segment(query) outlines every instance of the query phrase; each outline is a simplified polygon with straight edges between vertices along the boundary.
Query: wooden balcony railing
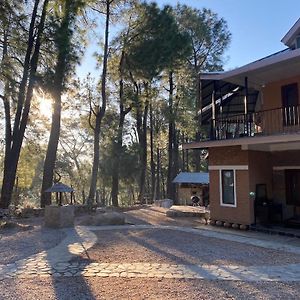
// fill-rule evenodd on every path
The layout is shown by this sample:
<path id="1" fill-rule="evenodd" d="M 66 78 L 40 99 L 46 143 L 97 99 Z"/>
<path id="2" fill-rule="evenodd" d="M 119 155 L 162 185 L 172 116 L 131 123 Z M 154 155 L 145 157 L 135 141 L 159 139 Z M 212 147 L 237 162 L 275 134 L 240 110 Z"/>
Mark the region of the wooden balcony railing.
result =
<path id="1" fill-rule="evenodd" d="M 215 120 L 212 120 L 211 127 L 211 139 L 219 140 L 236 138 L 249 137 L 260 135 L 269 135 L 300 132 L 300 106 L 290 106 L 269 110 L 265 110 L 257 112 L 237 115 L 226 118 L 219 118 Z"/>

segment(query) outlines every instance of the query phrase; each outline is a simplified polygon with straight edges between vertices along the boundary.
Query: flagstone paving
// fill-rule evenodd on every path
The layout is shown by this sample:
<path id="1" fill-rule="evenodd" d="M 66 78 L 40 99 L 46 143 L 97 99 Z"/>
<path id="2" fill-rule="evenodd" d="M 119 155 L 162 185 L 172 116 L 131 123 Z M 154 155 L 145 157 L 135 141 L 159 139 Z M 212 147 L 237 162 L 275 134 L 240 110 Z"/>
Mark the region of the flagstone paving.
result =
<path id="1" fill-rule="evenodd" d="M 264 265 L 244 266 L 231 264 L 227 265 L 202 264 L 198 265 L 188 264 L 176 264 L 154 263 L 143 262 L 137 263 L 104 263 L 85 261 L 74 261 L 73 258 L 95 245 L 97 241 L 97 237 L 92 231 L 106 230 L 153 229 L 166 229 L 196 234 L 207 237 L 213 237 L 222 240 L 232 241 L 242 243 L 246 245 L 252 245 L 270 249 L 284 251 L 287 255 L 300 254 L 300 248 L 292 245 L 286 245 L 268 240 L 261 240 L 250 237 L 210 230 L 204 230 L 171 226 L 135 225 L 113 226 L 93 227 L 77 226 L 77 227 L 63 230 L 67 236 L 60 244 L 53 248 L 39 253 L 13 263 L 0 266 L 0 280 L 7 278 L 29 278 L 37 276 L 44 277 L 71 277 L 75 276 L 92 277 L 115 277 L 138 278 L 160 278 L 175 279 L 179 278 L 190 279 L 227 280 L 254 281 L 300 281 L 300 263 L 277 265 Z"/>

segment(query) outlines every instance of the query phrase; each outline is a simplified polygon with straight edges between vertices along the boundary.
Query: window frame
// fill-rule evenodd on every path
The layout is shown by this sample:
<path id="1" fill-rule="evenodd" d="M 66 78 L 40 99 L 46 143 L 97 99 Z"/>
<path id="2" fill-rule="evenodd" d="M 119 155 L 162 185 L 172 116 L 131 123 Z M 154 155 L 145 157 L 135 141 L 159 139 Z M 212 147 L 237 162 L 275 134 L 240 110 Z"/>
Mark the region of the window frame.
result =
<path id="1" fill-rule="evenodd" d="M 219 169 L 219 180 L 220 198 L 220 205 L 225 207 L 229 207 L 236 208 L 237 206 L 236 188 L 236 169 L 234 168 L 221 168 L 223 169 Z M 224 203 L 223 200 L 223 179 L 222 175 L 223 171 L 232 171 L 233 173 L 233 186 L 234 190 L 233 192 L 234 198 L 233 196 L 234 202 L 233 204 Z"/>

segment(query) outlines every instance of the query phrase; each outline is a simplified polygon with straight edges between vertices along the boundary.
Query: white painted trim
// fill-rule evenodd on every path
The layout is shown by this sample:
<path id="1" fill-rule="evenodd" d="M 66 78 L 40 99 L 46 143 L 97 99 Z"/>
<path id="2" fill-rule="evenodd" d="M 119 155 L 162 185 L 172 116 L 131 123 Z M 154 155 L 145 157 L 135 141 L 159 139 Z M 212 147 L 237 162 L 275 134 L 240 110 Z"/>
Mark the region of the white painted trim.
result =
<path id="1" fill-rule="evenodd" d="M 281 42 L 288 46 L 292 41 L 295 36 L 299 30 L 300 28 L 300 17 L 295 23 L 289 30 L 281 40 Z"/>
<path id="2" fill-rule="evenodd" d="M 300 168 L 300 166 L 273 166 L 273 170 L 275 171 L 279 170 L 277 171 L 282 170 L 288 170 L 286 169 L 291 170 L 299 170 Z"/>
<path id="3" fill-rule="evenodd" d="M 287 51 L 283 52 L 275 53 L 274 54 L 255 61 L 240 67 L 227 71 L 223 72 L 209 73 L 205 73 L 201 75 L 201 78 L 206 79 L 218 80 L 231 81 L 234 77 L 239 76 L 246 76 L 247 73 L 256 71 L 260 69 L 266 68 L 270 68 L 272 65 L 280 63 L 285 62 L 291 59 L 298 58 L 300 55 L 300 49 L 294 49 L 296 50 Z"/>
<path id="4" fill-rule="evenodd" d="M 235 208 L 237 207 L 237 203 L 236 186 L 236 170 L 238 169 L 223 168 L 225 169 L 219 169 L 219 182 L 220 200 L 220 206 L 227 207 Z M 225 204 L 223 203 L 222 192 L 222 171 L 224 170 L 233 170 L 234 176 L 234 204 Z"/>
<path id="5" fill-rule="evenodd" d="M 208 167 L 208 170 L 225 170 L 223 169 L 228 170 L 248 170 L 248 165 L 213 165 Z"/>

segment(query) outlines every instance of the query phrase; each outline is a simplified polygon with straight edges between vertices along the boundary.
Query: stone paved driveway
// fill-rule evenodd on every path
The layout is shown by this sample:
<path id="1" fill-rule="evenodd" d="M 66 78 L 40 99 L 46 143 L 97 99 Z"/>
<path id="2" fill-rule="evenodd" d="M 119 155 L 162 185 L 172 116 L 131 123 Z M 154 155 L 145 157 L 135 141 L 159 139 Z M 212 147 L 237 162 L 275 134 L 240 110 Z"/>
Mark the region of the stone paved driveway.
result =
<path id="1" fill-rule="evenodd" d="M 252 236 L 221 232 L 217 230 L 197 229 L 185 227 L 154 225 L 127 225 L 123 226 L 83 227 L 78 226 L 74 229 L 65 229 L 64 231 L 67 237 L 58 245 L 50 250 L 39 253 L 11 264 L 3 265 L 0 268 L 0 279 L 11 278 L 29 278 L 37 276 L 44 277 L 71 277 L 75 276 L 92 277 L 161 278 L 169 278 L 221 280 L 229 281 L 238 280 L 246 282 L 257 281 L 285 281 L 296 282 L 300 281 L 300 263 L 287 263 L 280 265 L 258 265 L 246 266 L 230 264 L 183 264 L 157 263 L 144 261 L 132 263 L 114 263 L 83 261 L 74 261 L 73 259 L 81 253 L 85 252 L 97 243 L 97 237 L 94 232 L 104 231 L 111 232 L 118 230 L 143 230 L 148 229 L 159 230 L 166 229 L 171 231 L 197 235 L 204 237 L 217 239 L 221 241 L 228 241 L 242 244 L 246 247 L 253 246 L 284 252 L 287 256 L 300 255 L 300 247 L 289 245 L 285 245 L 276 241 L 257 239 Z M 230 251 L 230 249 L 224 249 L 224 251 Z"/>

